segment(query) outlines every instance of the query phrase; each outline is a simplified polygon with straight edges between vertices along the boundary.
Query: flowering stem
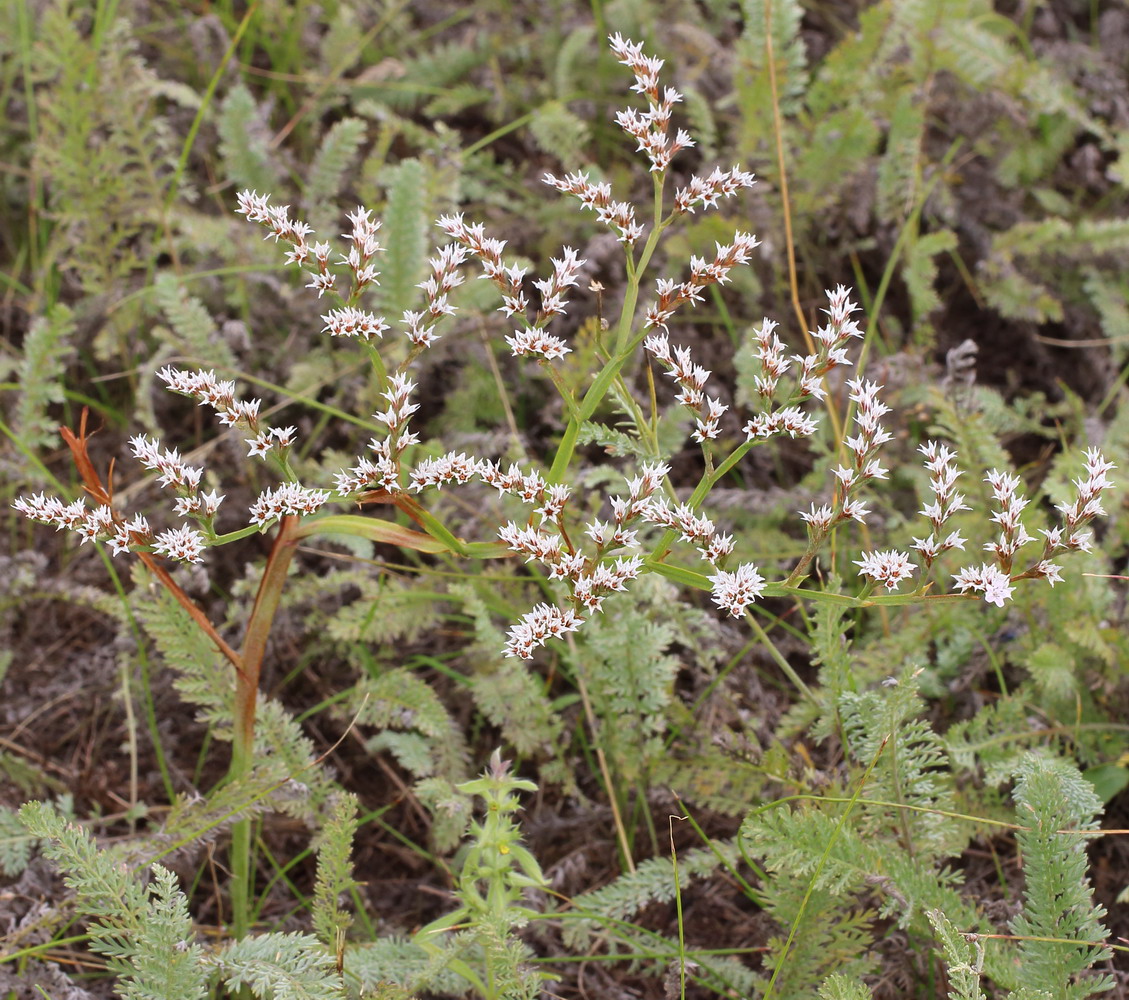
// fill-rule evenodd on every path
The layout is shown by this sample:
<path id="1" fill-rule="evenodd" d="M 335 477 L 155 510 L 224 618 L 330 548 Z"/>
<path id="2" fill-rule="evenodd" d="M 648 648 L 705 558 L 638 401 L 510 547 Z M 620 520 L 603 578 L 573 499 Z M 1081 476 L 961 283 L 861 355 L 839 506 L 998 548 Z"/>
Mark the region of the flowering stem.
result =
<path id="1" fill-rule="evenodd" d="M 216 646 L 218 650 L 235 668 L 237 675 L 243 671 L 243 662 L 241 657 L 222 639 L 209 619 L 192 601 L 172 578 L 168 572 L 150 553 L 139 551 L 136 553 L 146 567 L 181 605 L 197 625 Z"/>
<path id="2" fill-rule="evenodd" d="M 801 579 L 820 548 L 830 533 L 830 527 L 823 529 L 810 529 L 809 534 L 809 540 L 806 550 L 792 571 L 784 582 L 784 586 L 789 587 L 795 586 L 797 582 Z M 835 512 L 836 519 L 840 512 L 837 508 Z"/>
<path id="3" fill-rule="evenodd" d="M 561 482 L 573 456 L 581 425 L 592 417 L 627 361 L 631 358 L 647 332 L 631 336 L 638 300 L 641 280 L 658 244 L 661 234 L 674 219 L 673 213 L 664 219 L 662 214 L 665 171 L 653 174 L 654 196 L 654 224 L 637 262 L 628 251 L 627 258 L 628 281 L 617 329 L 614 353 L 598 374 L 576 409 L 570 407 L 571 415 L 563 435 L 547 478 L 548 484 L 555 485 Z"/>
<path id="4" fill-rule="evenodd" d="M 551 485 L 561 482 L 573 456 L 581 425 L 590 419 L 607 394 L 623 366 L 630 358 L 646 333 L 637 335 L 629 342 L 625 351 L 614 355 L 603 367 L 583 397 L 574 416 L 569 421 L 563 434 L 552 465 L 546 481 Z"/>
<path id="5" fill-rule="evenodd" d="M 639 290 L 642 277 L 658 244 L 661 234 L 671 220 L 662 220 L 662 209 L 664 173 L 655 173 L 653 177 L 654 203 L 654 219 L 652 229 L 637 261 L 633 261 L 629 251 L 628 256 L 628 270 L 629 280 L 617 330 L 616 347 L 616 355 L 623 355 L 630 352 L 628 343 L 638 301 Z"/>
<path id="6" fill-rule="evenodd" d="M 553 366 L 552 362 L 543 358 L 540 362 L 541 368 L 547 372 L 565 405 L 571 420 L 578 416 L 577 404 L 574 394 L 559 371 Z"/>
<path id="7" fill-rule="evenodd" d="M 245 634 L 242 652 L 242 670 L 237 671 L 234 716 L 233 748 L 229 779 L 234 781 L 245 777 L 252 771 L 254 756 L 254 737 L 257 695 L 262 663 L 272 623 L 279 604 L 287 573 L 296 548 L 299 519 L 295 514 L 283 517 L 262 577 Z M 231 895 L 233 934 L 240 939 L 249 932 L 251 882 L 251 819 L 239 819 L 232 828 L 231 865 L 232 874 Z"/>

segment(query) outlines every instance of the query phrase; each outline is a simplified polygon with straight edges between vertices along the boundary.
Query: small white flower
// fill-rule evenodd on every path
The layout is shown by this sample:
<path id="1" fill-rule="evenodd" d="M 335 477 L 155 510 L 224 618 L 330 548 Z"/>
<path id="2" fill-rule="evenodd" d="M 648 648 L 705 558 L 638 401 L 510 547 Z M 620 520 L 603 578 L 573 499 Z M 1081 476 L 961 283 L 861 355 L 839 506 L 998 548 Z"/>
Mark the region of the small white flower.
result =
<path id="1" fill-rule="evenodd" d="M 862 552 L 862 559 L 854 562 L 860 567 L 860 574 L 869 577 L 876 582 L 882 583 L 888 591 L 896 590 L 901 581 L 912 577 L 916 567 L 906 554 L 895 550 L 884 551 Z"/>
<path id="2" fill-rule="evenodd" d="M 265 490 L 250 508 L 250 523 L 261 527 L 285 515 L 313 514 L 331 498 L 329 491 L 308 489 L 294 483 L 285 483 L 274 489 Z"/>
<path id="3" fill-rule="evenodd" d="M 1058 582 L 1062 582 L 1061 570 L 1060 566 L 1047 560 L 1042 560 L 1035 566 L 1035 571 L 1041 576 L 1045 578 L 1052 587 Z"/>
<path id="4" fill-rule="evenodd" d="M 821 531 L 829 528 L 834 518 L 834 509 L 828 505 L 823 505 L 817 508 L 813 501 L 808 512 L 798 511 L 800 518 L 811 525 L 812 529 L 816 531 Z"/>
<path id="5" fill-rule="evenodd" d="M 753 564 L 742 564 L 733 572 L 719 571 L 709 578 L 712 585 L 712 600 L 720 608 L 728 610 L 731 616 L 738 617 L 742 616 L 747 608 L 764 591 L 765 581 Z"/>
<path id="6" fill-rule="evenodd" d="M 1014 589 L 1010 582 L 1010 577 L 996 566 L 989 564 L 983 564 L 978 567 L 965 567 L 953 578 L 953 584 L 963 593 L 970 589 L 983 592 L 985 601 L 1003 607 L 1004 602 L 1010 598 Z"/>
<path id="7" fill-rule="evenodd" d="M 504 648 L 504 656 L 509 657 L 531 658 L 534 650 L 545 643 L 549 638 L 561 636 L 568 632 L 577 631 L 585 619 L 578 616 L 574 610 L 561 608 L 546 604 L 538 604 L 533 610 L 522 617 L 521 621 L 509 629 L 509 637 Z"/>
<path id="8" fill-rule="evenodd" d="M 312 279 L 305 287 L 317 290 L 319 300 L 325 292 L 333 290 L 335 282 L 335 277 L 332 273 L 326 272 L 320 272 L 313 275 Z"/>
<path id="9" fill-rule="evenodd" d="M 165 531 L 157 536 L 152 547 L 154 552 L 172 559 L 185 562 L 196 563 L 202 561 L 202 553 L 205 547 L 204 536 L 199 532 L 187 526 Z"/>

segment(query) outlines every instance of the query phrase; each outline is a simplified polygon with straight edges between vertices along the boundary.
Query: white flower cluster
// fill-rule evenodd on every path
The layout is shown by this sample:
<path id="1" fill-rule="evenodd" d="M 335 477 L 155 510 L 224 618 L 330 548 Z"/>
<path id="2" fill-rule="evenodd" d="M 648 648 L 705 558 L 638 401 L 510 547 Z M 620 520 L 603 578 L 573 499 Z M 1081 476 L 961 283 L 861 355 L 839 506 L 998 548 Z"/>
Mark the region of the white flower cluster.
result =
<path id="1" fill-rule="evenodd" d="M 258 398 L 246 401 L 235 399 L 235 381 L 217 380 L 214 371 L 183 371 L 167 366 L 156 373 L 169 390 L 196 399 L 200 405 L 209 405 L 216 411 L 221 425 L 236 427 L 251 434 L 245 441 L 249 447 L 248 456 L 266 458 L 272 454 L 282 460 L 296 440 L 297 427 L 269 428 L 262 427 L 258 415 L 261 402 Z M 135 455 L 151 469 L 163 469 L 154 456 L 139 453 L 135 445 Z M 163 478 L 161 484 L 166 486 L 170 482 Z"/>
<path id="2" fill-rule="evenodd" d="M 785 346 L 776 333 L 777 323 L 765 318 L 753 334 L 756 342 L 755 357 L 760 361 L 761 371 L 755 378 L 755 388 L 766 404 L 775 398 L 781 380 L 796 362 L 800 367 L 799 385 L 793 399 L 799 401 L 809 398 L 824 399 L 826 394 L 821 381 L 836 366 L 853 364 L 847 356 L 846 345 L 852 337 L 861 338 L 864 334 L 850 314 L 859 308 L 850 299 L 848 290 L 842 285 L 826 292 L 829 300 L 828 323 L 813 332 L 817 352 L 804 356 L 784 357 Z M 743 427 L 747 440 L 764 439 L 782 433 L 788 433 L 792 438 L 810 436 L 816 430 L 817 422 L 794 405 L 786 405 L 778 409 L 758 413 Z"/>
<path id="3" fill-rule="evenodd" d="M 734 573 L 720 570 L 709 578 L 712 585 L 712 600 L 721 609 L 728 610 L 731 616 L 738 617 L 743 616 L 748 606 L 760 596 L 765 586 L 765 580 L 753 564 L 741 564 Z"/>
<path id="4" fill-rule="evenodd" d="M 1095 447 L 1085 452 L 1086 478 L 1073 480 L 1077 493 L 1073 502 L 1061 502 L 1055 506 L 1063 518 L 1063 526 L 1039 530 L 1044 537 L 1043 550 L 1038 559 L 1025 571 L 1014 574 L 1013 565 L 1018 550 L 1032 539 L 1019 518 L 1029 501 L 1018 494 L 1019 477 L 993 469 L 985 476 L 998 508 L 991 519 L 1001 527 L 998 538 L 985 544 L 985 550 L 992 552 L 997 564 L 965 569 L 954 578 L 954 584 L 963 592 L 969 589 L 984 591 L 985 600 L 1001 605 L 1011 594 L 1010 583 L 1026 578 L 1043 578 L 1052 586 L 1061 580 L 1061 566 L 1051 561 L 1051 556 L 1064 551 L 1089 551 L 1092 545 L 1092 533 L 1084 528 L 1096 517 L 1107 515 L 1101 500 L 1101 493 L 1113 486 L 1106 474 L 1114 468 Z"/>
<path id="5" fill-rule="evenodd" d="M 161 451 L 159 439 L 150 439 L 143 435 L 137 435 L 129 440 L 134 457 L 147 469 L 160 472 L 159 485 L 163 487 L 173 486 L 180 491 L 194 492 L 198 489 L 203 469 L 187 465 L 181 458 L 177 449 Z"/>
<path id="6" fill-rule="evenodd" d="M 1009 574 L 997 566 L 985 563 L 977 567 L 967 567 L 960 570 L 953 578 L 953 584 L 962 594 L 970 590 L 983 592 L 984 600 L 1003 608 L 1005 601 L 1010 599 L 1014 590 Z"/>
<path id="7" fill-rule="evenodd" d="M 263 491 L 250 508 L 250 523 L 263 528 L 283 516 L 309 514 L 314 513 L 331 498 L 331 492 L 323 490 L 309 489 L 295 483 L 284 483 L 277 487 Z"/>
<path id="8" fill-rule="evenodd" d="M 597 184 L 590 181 L 586 173 L 576 172 L 561 179 L 550 173 L 544 174 L 543 181 L 563 193 L 578 196 L 583 208 L 594 210 L 599 221 L 617 231 L 617 240 L 630 248 L 644 234 L 644 227 L 636 222 L 634 208 L 630 203 L 611 200 L 611 185 L 605 182 Z"/>
<path id="9" fill-rule="evenodd" d="M 816 539 L 824 537 L 833 527 L 846 520 L 853 519 L 863 524 L 869 511 L 856 495 L 862 485 L 872 479 L 886 479 L 887 471 L 875 458 L 878 448 L 893 437 L 878 422 L 890 409 L 876 397 L 881 386 L 864 379 L 847 380 L 851 391 L 849 398 L 856 404 L 855 419 L 855 434 L 846 438 L 845 443 L 854 456 L 852 465 L 835 468 L 836 486 L 832 504 L 817 507 L 813 501 L 808 511 L 799 511 L 800 516 L 809 526 L 810 537 Z"/>
<path id="10" fill-rule="evenodd" d="M 533 281 L 541 296 L 541 305 L 532 324 L 506 338 L 514 356 L 531 356 L 547 360 L 559 359 L 570 351 L 562 339 L 546 332 L 544 328 L 554 316 L 564 314 L 566 303 L 565 290 L 578 284 L 578 273 L 585 263 L 572 247 L 564 247 L 560 259 L 552 258 L 553 273 L 549 278 Z M 500 309 L 507 317 L 525 317 L 529 303 L 522 289 L 522 281 L 527 270 L 516 265 L 505 266 L 501 256 L 506 241 L 487 238 L 481 224 L 468 225 L 460 214 L 439 217 L 438 225 L 465 250 L 480 260 L 484 272 L 483 277 L 492 281 L 502 293 L 503 303 Z"/>
<path id="11" fill-rule="evenodd" d="M 351 306 L 332 310 L 321 317 L 325 325 L 322 332 L 326 332 L 335 337 L 354 337 L 369 343 L 376 339 L 382 338 L 388 327 L 384 319 L 364 310 Z"/>
<path id="12" fill-rule="evenodd" d="M 929 519 L 933 530 L 928 538 L 914 538 L 913 548 L 922 554 L 926 570 L 930 567 L 937 557 L 944 552 L 956 548 L 963 551 L 966 540 L 955 530 L 942 539 L 944 524 L 957 512 L 971 510 L 964 502 L 964 495 L 955 491 L 956 478 L 961 474 L 955 464 L 955 453 L 942 444 L 930 440 L 918 449 L 925 457 L 925 467 L 930 475 L 930 488 L 933 495 L 933 501 L 925 505 L 919 513 Z"/>
<path id="13" fill-rule="evenodd" d="M 618 124 L 639 143 L 637 148 L 646 152 L 651 162 L 651 170 L 658 173 L 665 171 L 675 153 L 695 144 L 686 130 L 678 129 L 672 142 L 668 136 L 672 107 L 683 98 L 674 88 L 665 87 L 659 94 L 658 75 L 664 61 L 644 55 L 641 44 L 626 40 L 618 34 L 609 37 L 611 47 L 618 60 L 632 69 L 636 79 L 632 90 L 648 98 L 649 108 L 644 114 L 631 109 L 619 112 L 616 119 Z M 547 172 L 542 180 L 559 191 L 578 197 L 583 207 L 594 211 L 600 222 L 615 230 L 619 241 L 632 248 L 646 230 L 636 221 L 634 207 L 629 202 L 613 200 L 610 183 L 592 183 L 587 173 L 576 172 L 561 178 Z M 726 171 L 717 166 L 707 177 L 693 176 L 685 187 L 679 188 L 675 195 L 675 214 L 693 213 L 696 207 L 716 208 L 720 198 L 730 197 L 755 183 L 754 175 L 735 166 Z"/>
<path id="14" fill-rule="evenodd" d="M 657 279 L 658 300 L 647 307 L 645 327 L 664 327 L 681 303 L 688 302 L 693 306 L 703 301 L 702 289 L 712 284 L 722 284 L 729 280 L 728 273 L 735 265 L 748 263 L 753 249 L 760 245 L 760 241 L 752 234 L 737 232 L 729 245 L 716 244 L 715 258 L 711 261 L 697 256 L 691 256 L 690 267 L 691 273 L 689 281 L 676 282 L 671 279 Z"/>
<path id="15" fill-rule="evenodd" d="M 719 533 L 713 522 L 686 503 L 672 506 L 664 496 L 653 495 L 658 485 L 644 496 L 632 480 L 632 497 L 629 508 L 647 522 L 678 533 L 680 540 L 693 544 L 715 571 L 709 578 L 712 585 L 713 602 L 734 616 L 741 616 L 747 608 L 763 591 L 766 582 L 753 564 L 743 564 L 730 573 L 719 566 L 733 553 L 735 543 L 732 535 Z M 658 466 L 664 477 L 670 471 L 666 466 Z"/>
<path id="16" fill-rule="evenodd" d="M 374 458 L 361 456 L 351 469 L 336 474 L 336 492 L 342 497 L 372 490 L 396 491 L 400 489 L 400 456 L 407 447 L 419 443 L 418 435 L 406 428 L 410 418 L 420 407 L 409 400 L 416 385 L 405 375 L 396 373 L 389 377 L 388 386 L 382 394 L 389 404 L 387 409 L 372 416 L 389 429 L 384 439 L 372 438 L 368 444 Z"/>
<path id="17" fill-rule="evenodd" d="M 632 89 L 647 98 L 649 105 L 648 111 L 641 113 L 632 108 L 617 112 L 616 120 L 622 129 L 638 141 L 637 149 L 646 152 L 653 172 L 664 172 L 678 151 L 696 145 L 688 132 L 678 129 L 673 140 L 668 136 L 673 105 L 682 100 L 682 96 L 675 88 L 665 87 L 660 96 L 658 75 L 665 61 L 644 55 L 641 44 L 626 40 L 617 33 L 609 38 L 611 48 L 618 61 L 632 69 L 636 82 Z"/>
<path id="18" fill-rule="evenodd" d="M 1101 493 L 1113 485 L 1105 474 L 1116 467 L 1105 459 L 1099 449 L 1091 448 L 1085 452 L 1086 479 L 1073 480 L 1078 492 L 1073 504 L 1061 503 L 1055 506 L 1063 516 L 1064 524 L 1062 528 L 1043 532 L 1047 540 L 1047 554 L 1052 554 L 1061 549 L 1090 551 L 1092 543 L 1092 534 L 1083 528 L 1096 516 L 1107 516 L 1101 501 Z"/>
<path id="19" fill-rule="evenodd" d="M 145 468 L 161 473 L 158 482 L 163 487 L 173 486 L 178 495 L 174 507 L 176 514 L 181 517 L 190 516 L 204 523 L 210 528 L 220 505 L 226 497 L 214 491 L 200 491 L 199 486 L 203 469 L 185 464 L 176 449 L 162 451 L 159 440 L 137 435 L 129 440 L 133 454 Z"/>
<path id="20" fill-rule="evenodd" d="M 504 338 L 510 347 L 512 355 L 516 357 L 529 356 L 538 357 L 547 360 L 559 360 L 571 351 L 562 338 L 552 335 L 537 327 L 528 327 Z"/>
<path id="21" fill-rule="evenodd" d="M 196 563 L 202 561 L 202 554 L 205 546 L 202 534 L 186 525 L 167 530 L 158 534 L 153 542 L 152 551 L 171 559 L 189 563 Z"/>
<path id="22" fill-rule="evenodd" d="M 351 231 L 341 235 L 349 244 L 347 253 L 340 255 L 334 266 L 347 266 L 352 274 L 351 287 L 341 307 L 332 309 L 322 316 L 325 331 L 336 337 L 354 337 L 369 343 L 382 338 L 389 327 L 385 319 L 355 305 L 366 286 L 377 284 L 380 273 L 373 262 L 375 255 L 385 250 L 376 238 L 382 223 L 371 218 L 371 210 L 359 207 L 347 216 L 352 225 Z M 291 249 L 286 254 L 286 262 L 311 267 L 312 280 L 306 287 L 315 288 L 320 298 L 326 291 L 336 293 L 334 276 L 330 269 L 331 246 L 327 243 L 308 244 L 305 238 L 313 232 L 307 224 L 290 221 L 287 207 L 271 206 L 268 196 L 246 191 L 239 194 L 237 211 L 252 221 L 266 226 L 271 230 L 266 237 L 291 243 Z M 447 295 L 465 280 L 458 269 L 470 252 L 467 248 L 452 245 L 440 248 L 436 257 L 429 259 L 432 274 L 418 285 L 426 294 L 427 306 L 421 311 L 404 310 L 402 317 L 408 340 L 418 348 L 429 348 L 438 338 L 436 327 L 442 317 L 456 314 Z M 491 248 L 491 243 L 484 242 L 480 249 L 487 253 Z M 505 244 L 495 243 L 497 255 Z M 520 277 L 519 273 L 515 281 L 520 295 Z"/>
<path id="23" fill-rule="evenodd" d="M 563 247 L 561 259 L 550 258 L 553 268 L 553 273 L 549 278 L 536 280 L 533 283 L 540 293 L 542 302 L 537 319 L 539 323 L 553 316 L 564 314 L 566 301 L 564 295 L 565 289 L 576 286 L 578 282 L 577 275 L 587 260 L 578 257 L 577 251 L 570 247 Z"/>
<path id="24" fill-rule="evenodd" d="M 953 577 L 952 586 L 961 593 L 981 592 L 985 601 L 1001 607 L 1013 594 L 1015 582 L 1021 579 L 1046 579 L 1051 586 L 1062 580 L 1061 567 L 1049 560 L 1055 553 L 1072 549 L 1088 550 L 1091 543 L 1090 533 L 1082 527 L 1095 517 L 1106 515 L 1099 496 L 1112 485 L 1106 475 L 1113 467 L 1096 448 L 1086 451 L 1086 479 L 1075 480 L 1077 495 L 1072 503 L 1063 502 L 1056 505 L 1064 520 L 1064 526 L 1040 530 L 1044 537 L 1043 553 L 1025 571 L 1013 574 L 1013 564 L 1020 549 L 1033 539 L 1019 518 L 1030 501 L 1019 494 L 1020 477 L 997 469 L 990 470 L 985 477 L 998 508 L 990 519 L 1000 526 L 999 536 L 983 545 L 995 561 L 962 568 Z M 958 512 L 971 510 L 954 486 L 960 473 L 955 464 L 956 455 L 946 446 L 931 440 L 918 449 L 924 456 L 933 499 L 919 512 L 931 522 L 932 532 L 927 538 L 915 538 L 913 548 L 919 552 L 927 570 L 939 555 L 954 548 L 964 549 L 966 541 L 956 530 L 942 538 L 945 522 Z M 892 550 L 885 552 L 864 552 L 857 562 L 861 573 L 893 590 L 912 575 L 915 569 L 908 554 Z"/>
<path id="25" fill-rule="evenodd" d="M 273 451 L 280 457 L 286 454 L 296 440 L 297 428 L 293 426 L 282 428 L 272 428 L 262 431 L 254 438 L 246 441 L 249 446 L 248 457 L 258 457 L 265 458 Z"/>
<path id="26" fill-rule="evenodd" d="M 644 464 L 640 474 L 628 480 L 628 497 L 611 497 L 613 523 L 595 519 L 589 522 L 585 532 L 596 545 L 596 552 L 588 556 L 571 544 L 563 532 L 560 517 L 569 494 L 566 486 L 549 486 L 537 472 L 526 475 L 514 464 L 504 474 L 498 465 L 484 461 L 478 471 L 483 481 L 536 507 L 543 520 L 540 525 L 522 527 L 511 520 L 499 530 L 499 537 L 511 550 L 547 565 L 549 579 L 567 582 L 572 609 L 553 609 L 575 628 L 585 620 L 585 616 L 599 612 L 608 594 L 625 591 L 627 582 L 638 577 L 644 562 L 639 555 L 617 556 L 612 563 L 603 559 L 608 550 L 636 545 L 636 531 L 627 525 L 644 516 L 653 493 L 660 488 L 669 468 L 662 464 Z M 510 630 L 504 655 L 528 658 L 539 645 L 556 633 L 533 627 L 546 619 L 551 606 L 541 604 Z"/>
<path id="27" fill-rule="evenodd" d="M 217 379 L 214 371 L 183 371 L 169 365 L 157 372 L 157 377 L 162 380 L 170 391 L 195 398 L 199 404 L 211 406 L 216 412 L 221 426 L 235 426 L 258 433 L 258 413 L 261 401 L 257 399 L 245 401 L 235 399 L 235 381 Z"/>
<path id="28" fill-rule="evenodd" d="M 133 549 L 151 548 L 154 552 L 182 562 L 200 562 L 205 545 L 204 535 L 186 525 L 154 535 L 145 516 L 138 515 L 127 521 L 105 503 L 89 509 L 81 498 L 67 505 L 55 497 L 37 493 L 30 497 L 17 497 L 12 506 L 31 520 L 54 525 L 58 531 L 64 528 L 75 531 L 81 537 L 81 542 L 94 541 L 108 543 L 114 556 Z"/>
<path id="29" fill-rule="evenodd" d="M 855 565 L 860 566 L 859 575 L 867 576 L 876 582 L 883 584 L 888 591 L 896 590 L 900 582 L 911 577 L 916 569 L 908 555 L 896 550 L 863 552 L 861 560 L 855 561 Z"/>
<path id="30" fill-rule="evenodd" d="M 471 459 L 464 453 L 451 452 L 437 458 L 428 458 L 418 463 L 410 474 L 412 488 L 418 492 L 431 486 L 438 488 L 447 483 L 464 484 L 470 481 L 477 473 L 479 464 L 477 460 Z"/>
<path id="31" fill-rule="evenodd" d="M 715 562 L 732 550 L 732 539 L 728 536 L 718 536 L 715 524 L 708 518 L 699 514 L 686 502 L 672 508 L 664 496 L 653 499 L 643 507 L 642 514 L 646 521 L 679 533 L 681 541 L 688 542 L 703 550 L 718 553 L 708 561 Z"/>
<path id="32" fill-rule="evenodd" d="M 512 463 L 504 473 L 499 463 L 484 460 L 480 463 L 478 471 L 483 482 L 498 489 L 500 494 L 510 494 L 531 505 L 539 504 L 544 505 L 551 489 L 544 478 L 536 471 L 525 475 L 516 463 Z M 544 512 L 541 516 L 552 519 L 558 516 L 568 498 L 569 491 L 567 486 L 555 486 L 556 497 L 549 508 L 542 506 L 541 510 L 551 510 L 551 513 Z"/>
<path id="33" fill-rule="evenodd" d="M 790 406 L 777 410 L 760 412 L 747 422 L 743 429 L 748 440 L 769 438 L 778 434 L 787 433 L 791 438 L 808 437 L 815 433 L 819 422 L 796 406 Z"/>
<path id="34" fill-rule="evenodd" d="M 503 306 L 499 309 L 507 316 L 524 315 L 528 306 L 522 287 L 522 280 L 526 270 L 515 265 L 507 267 L 503 263 L 501 255 L 506 245 L 506 241 L 486 237 L 482 223 L 466 224 L 461 213 L 439 217 L 437 224 L 448 236 L 456 240 L 480 261 L 484 273 L 481 277 L 488 279 L 498 287 L 503 297 Z"/>
<path id="35" fill-rule="evenodd" d="M 287 262 L 303 263 L 311 251 L 306 238 L 314 232 L 306 223 L 292 221 L 289 217 L 289 206 L 274 206 L 270 204 L 269 195 L 260 195 L 256 192 L 244 190 L 237 194 L 237 213 L 245 215 L 248 221 L 266 226 L 270 231 L 264 239 L 282 240 L 292 245 L 292 250 L 287 253 Z"/>
<path id="36" fill-rule="evenodd" d="M 740 190 L 752 187 L 756 182 L 755 177 L 752 173 L 743 171 L 736 165 L 728 171 L 722 171 L 718 166 L 706 177 L 692 176 L 687 186 L 678 190 L 674 198 L 677 213 L 693 213 L 697 205 L 708 209 L 717 207 L 719 198 L 732 196 Z"/>
<path id="37" fill-rule="evenodd" d="M 293 263 L 301 266 L 307 263 L 312 255 L 318 268 L 307 287 L 315 288 L 320 298 L 325 291 L 334 289 L 334 278 L 327 268 L 331 250 L 328 243 L 317 243 L 311 246 L 306 238 L 314 233 L 309 224 L 289 219 L 289 206 L 275 206 L 270 204 L 270 196 L 244 190 L 237 194 L 237 213 L 245 215 L 248 220 L 265 226 L 269 231 L 265 238 L 290 243 L 290 248 L 285 255 L 286 263 Z"/>
<path id="38" fill-rule="evenodd" d="M 539 604 L 531 611 L 522 616 L 521 620 L 509 629 L 505 652 L 506 657 L 531 658 L 535 650 L 551 638 L 559 638 L 569 632 L 576 632 L 584 621 L 571 607 L 567 609 L 547 604 Z"/>
<path id="39" fill-rule="evenodd" d="M 672 353 L 666 331 L 649 334 L 644 341 L 644 348 L 667 369 L 666 374 L 673 378 L 680 388 L 675 401 L 696 413 L 696 429 L 691 436 L 699 442 L 716 439 L 720 432 L 720 418 L 729 408 L 717 398 L 705 395 L 703 389 L 711 373 L 692 361 L 689 349 L 685 347 L 675 347 Z"/>

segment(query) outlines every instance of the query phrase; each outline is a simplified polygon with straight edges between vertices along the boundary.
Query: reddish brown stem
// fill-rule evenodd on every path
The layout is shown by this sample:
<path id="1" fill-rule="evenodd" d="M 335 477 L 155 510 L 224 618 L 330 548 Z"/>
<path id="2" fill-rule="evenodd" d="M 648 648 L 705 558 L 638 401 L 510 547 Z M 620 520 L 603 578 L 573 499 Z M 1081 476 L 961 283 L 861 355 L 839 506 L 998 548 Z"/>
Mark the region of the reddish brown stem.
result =
<path id="1" fill-rule="evenodd" d="M 258 685 L 264 655 L 272 623 L 279 604 L 286 576 L 297 545 L 296 530 L 300 522 L 299 516 L 290 515 L 282 518 L 271 552 L 264 570 L 245 634 L 241 657 L 242 669 L 238 676 L 236 700 L 236 737 L 248 752 L 252 746 Z"/>
<path id="2" fill-rule="evenodd" d="M 228 660 L 241 677 L 244 673 L 244 665 L 241 656 L 224 641 L 205 614 L 192 601 L 150 553 L 136 552 L 138 556 L 149 570 L 183 607 Z"/>
<path id="3" fill-rule="evenodd" d="M 112 507 L 112 464 L 110 474 L 110 484 L 105 486 L 88 452 L 89 435 L 86 428 L 90 410 L 85 406 L 81 414 L 78 434 L 67 427 L 60 427 L 60 434 L 71 452 L 74 463 L 87 493 L 98 503 Z M 175 582 L 170 575 L 150 553 L 138 552 L 137 554 L 147 568 L 181 605 L 233 666 L 241 677 L 244 671 L 242 658 L 222 638 L 208 618 Z"/>

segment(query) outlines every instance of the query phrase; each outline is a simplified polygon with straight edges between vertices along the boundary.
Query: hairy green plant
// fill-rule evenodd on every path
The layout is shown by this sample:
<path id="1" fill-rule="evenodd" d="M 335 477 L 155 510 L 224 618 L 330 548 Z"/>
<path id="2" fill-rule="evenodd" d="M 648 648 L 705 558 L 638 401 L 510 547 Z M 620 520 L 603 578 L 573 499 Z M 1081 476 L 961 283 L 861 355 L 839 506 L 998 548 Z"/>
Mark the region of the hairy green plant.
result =
<path id="1" fill-rule="evenodd" d="M 48 253 L 60 269 L 75 273 L 88 293 L 94 296 L 116 286 L 116 281 L 146 263 L 152 243 L 167 245 L 171 220 L 166 211 L 166 199 L 175 174 L 170 128 L 158 105 L 158 79 L 140 57 L 138 43 L 124 20 L 98 24 L 88 34 L 87 15 L 67 0 L 58 0 L 45 8 L 40 29 L 41 46 L 36 53 L 37 117 L 36 168 L 48 185 L 48 211 L 52 226 L 52 246 Z"/>
<path id="2" fill-rule="evenodd" d="M 22 361 L 19 366 L 19 396 L 12 418 L 12 432 L 28 449 L 37 450 L 54 442 L 57 430 L 47 408 L 63 402 L 65 390 L 64 373 L 68 356 L 74 351 L 71 342 L 75 327 L 72 310 L 59 303 L 46 315 L 33 322 L 24 339 Z"/>
<path id="3" fill-rule="evenodd" d="M 486 806 L 484 820 L 471 823 L 468 848 L 463 858 L 455 892 L 461 906 L 418 931 L 412 940 L 432 957 L 437 968 L 449 968 L 465 977 L 486 1000 L 540 996 L 541 982 L 548 977 L 527 966 L 530 951 L 514 934 L 535 913 L 521 904 L 527 890 L 545 888 L 545 880 L 537 861 L 521 841 L 521 832 L 514 817 L 519 807 L 518 791 L 536 791 L 536 784 L 511 775 L 508 764 L 496 750 L 485 773 L 479 778 L 459 785 L 459 792 L 481 798 Z"/>

